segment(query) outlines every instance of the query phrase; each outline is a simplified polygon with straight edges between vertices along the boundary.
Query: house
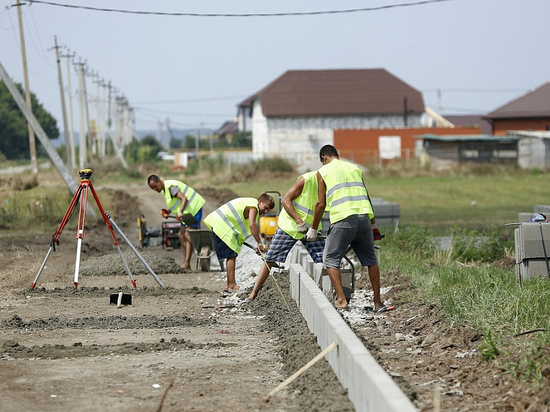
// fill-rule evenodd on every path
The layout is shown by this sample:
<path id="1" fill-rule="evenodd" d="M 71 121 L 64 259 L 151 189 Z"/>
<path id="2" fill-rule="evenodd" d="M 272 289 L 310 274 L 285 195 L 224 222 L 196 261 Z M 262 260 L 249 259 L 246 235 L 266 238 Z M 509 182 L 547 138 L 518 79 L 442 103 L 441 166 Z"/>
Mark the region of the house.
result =
<path id="1" fill-rule="evenodd" d="M 489 113 L 484 117 L 492 123 L 492 132 L 494 135 L 505 136 L 508 130 L 550 131 L 550 81 L 534 90 L 504 105 Z"/>
<path id="2" fill-rule="evenodd" d="M 463 163 L 485 163 L 516 164 L 518 159 L 518 142 L 521 138 L 514 136 L 470 135 L 445 135 L 425 134 L 416 137 L 422 140 L 422 147 L 423 153 L 421 156 L 423 163 L 428 164 L 433 168 L 437 170 L 444 170 L 449 169 Z"/>
<path id="3" fill-rule="evenodd" d="M 518 149 L 518 164 L 521 168 L 528 169 L 538 168 L 541 169 L 550 169 L 550 131 L 508 131 L 507 135 L 519 138 Z"/>
<path id="4" fill-rule="evenodd" d="M 341 157 L 351 160 L 361 165 L 380 165 L 397 160 L 408 162 L 420 157 L 422 150 L 422 141 L 417 138 L 418 135 L 430 134 L 441 135 L 449 134 L 472 135 L 480 135 L 480 127 L 411 127 L 407 128 L 339 129 L 334 130 L 334 145 L 338 150 Z"/>
<path id="5" fill-rule="evenodd" d="M 238 122 L 236 121 L 226 121 L 218 130 L 214 131 L 214 135 L 227 140 L 230 143 L 232 139 L 234 134 L 239 131 Z"/>
<path id="6" fill-rule="evenodd" d="M 342 69 L 340 70 L 290 70 L 239 104 L 239 125 L 246 124 L 246 117 L 250 118 L 252 125 L 253 153 L 255 158 L 279 156 L 288 158 L 305 169 L 319 167 L 318 151 L 324 144 L 334 144 L 334 129 L 357 129 L 418 127 L 424 112 L 424 101 L 420 92 L 384 69 Z"/>
<path id="7" fill-rule="evenodd" d="M 462 127 L 470 127 L 479 128 L 482 135 L 483 134 L 488 135 L 492 133 L 492 126 L 490 122 L 482 115 L 444 115 L 444 118 L 450 122 L 455 126 Z M 455 134 L 460 134 L 459 132 Z"/>

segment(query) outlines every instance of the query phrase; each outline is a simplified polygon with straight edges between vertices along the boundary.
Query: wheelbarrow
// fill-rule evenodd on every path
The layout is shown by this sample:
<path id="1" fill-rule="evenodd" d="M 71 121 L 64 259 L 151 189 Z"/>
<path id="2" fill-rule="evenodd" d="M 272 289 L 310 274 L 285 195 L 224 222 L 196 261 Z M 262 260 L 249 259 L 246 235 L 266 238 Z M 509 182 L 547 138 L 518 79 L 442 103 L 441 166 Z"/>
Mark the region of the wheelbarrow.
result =
<path id="1" fill-rule="evenodd" d="M 210 271 L 211 263 L 211 258 L 216 255 L 214 247 L 213 236 L 211 231 L 207 229 L 191 229 L 187 231 L 190 234 L 191 240 L 196 256 L 196 269 L 207 272 Z M 218 259 L 220 265 L 221 271 L 225 270 L 222 260 Z"/>

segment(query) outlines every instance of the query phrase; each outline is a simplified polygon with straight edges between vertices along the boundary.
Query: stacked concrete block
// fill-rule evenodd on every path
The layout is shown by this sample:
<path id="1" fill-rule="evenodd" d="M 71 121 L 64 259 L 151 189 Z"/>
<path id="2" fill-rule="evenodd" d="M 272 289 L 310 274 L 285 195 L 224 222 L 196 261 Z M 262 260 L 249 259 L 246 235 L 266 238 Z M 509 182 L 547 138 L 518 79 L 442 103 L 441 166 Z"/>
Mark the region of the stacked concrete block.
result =
<path id="1" fill-rule="evenodd" d="M 516 267 L 515 273 L 518 280 L 525 280 L 537 277 L 546 277 L 550 278 L 550 223 L 523 223 L 518 226 L 514 233 L 515 241 Z"/>
<path id="2" fill-rule="evenodd" d="M 377 226 L 396 226 L 399 224 L 400 216 L 400 206 L 398 203 L 394 203 L 385 201 L 380 198 L 372 198 L 372 203 L 375 215 Z"/>
<path id="3" fill-rule="evenodd" d="M 535 213 L 541 213 L 547 216 L 547 218 L 550 214 L 550 205 L 536 205 L 534 209 Z"/>

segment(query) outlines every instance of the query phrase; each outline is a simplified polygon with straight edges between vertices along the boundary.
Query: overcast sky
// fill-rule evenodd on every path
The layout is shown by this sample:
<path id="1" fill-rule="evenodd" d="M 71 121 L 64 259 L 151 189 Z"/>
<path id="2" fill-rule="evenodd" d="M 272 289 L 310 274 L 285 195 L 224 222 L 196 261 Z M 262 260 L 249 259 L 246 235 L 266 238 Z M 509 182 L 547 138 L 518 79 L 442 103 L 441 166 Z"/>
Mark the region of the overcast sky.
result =
<path id="1" fill-rule="evenodd" d="M 289 70 L 310 69 L 383 68 L 423 93 L 425 105 L 444 114 L 484 114 L 550 81 L 550 57 L 549 0 L 277 0 L 154 0 L 50 0 L 49 4 L 37 2 L 25 3 L 22 9 L 30 88 L 62 128 L 61 103 L 54 47 L 54 35 L 64 54 L 74 53 L 73 62 L 82 61 L 105 82 L 109 82 L 127 99 L 134 110 L 137 129 L 156 129 L 157 122 L 169 119 L 173 129 L 218 128 L 225 121 L 235 119 L 237 104 Z M 0 62 L 16 82 L 24 83 L 16 0 L 0 0 Z M 126 13 L 63 7 L 58 5 L 114 9 L 141 13 Z M 242 16 L 248 14 L 279 14 L 306 13 L 302 15 L 263 16 Z M 77 78 L 71 68 L 72 92 L 76 94 Z M 66 62 L 62 58 L 63 81 L 67 84 Z M 324 13 L 365 8 L 348 13 Z"/>

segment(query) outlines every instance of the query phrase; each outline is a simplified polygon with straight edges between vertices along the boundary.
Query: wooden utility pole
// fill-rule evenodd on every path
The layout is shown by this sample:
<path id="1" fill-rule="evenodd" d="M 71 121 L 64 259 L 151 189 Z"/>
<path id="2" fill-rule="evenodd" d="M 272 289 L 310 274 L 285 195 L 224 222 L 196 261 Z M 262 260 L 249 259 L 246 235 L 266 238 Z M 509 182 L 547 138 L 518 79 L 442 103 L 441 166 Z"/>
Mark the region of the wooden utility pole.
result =
<path id="1" fill-rule="evenodd" d="M 71 153 L 71 158 L 73 163 L 70 166 L 73 171 L 76 167 L 76 162 L 75 139 L 74 128 L 73 105 L 72 98 L 71 79 L 70 64 L 70 60 L 75 54 L 71 55 L 70 51 L 68 49 L 66 57 L 67 85 L 67 92 L 69 108 L 69 125 L 70 145 L 68 149 Z"/>
<path id="2" fill-rule="evenodd" d="M 17 0 L 18 19 L 19 23 L 20 35 L 21 47 L 23 66 L 26 99 L 26 103 L 32 114 L 32 108 L 31 99 L 26 56 L 26 52 L 22 19 L 21 5 L 20 0 Z M 28 122 L 29 147 L 30 151 L 31 167 L 33 174 L 36 175 L 38 174 L 37 162 L 36 153 L 36 146 L 34 130 Z"/>
<path id="3" fill-rule="evenodd" d="M 65 141 L 66 147 L 66 159 L 70 169 L 74 170 L 75 166 L 74 158 L 72 158 L 71 143 L 71 138 L 69 133 L 66 110 L 65 97 L 63 81 L 60 60 L 59 47 L 57 43 L 57 39 L 54 35 L 55 48 L 59 82 L 62 110 L 63 121 Z"/>

